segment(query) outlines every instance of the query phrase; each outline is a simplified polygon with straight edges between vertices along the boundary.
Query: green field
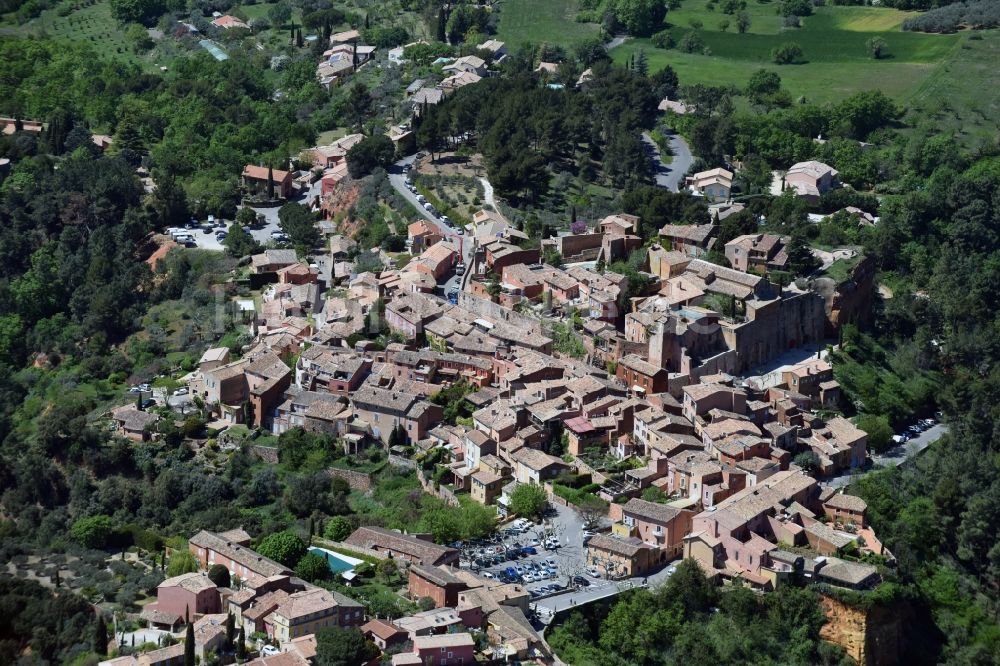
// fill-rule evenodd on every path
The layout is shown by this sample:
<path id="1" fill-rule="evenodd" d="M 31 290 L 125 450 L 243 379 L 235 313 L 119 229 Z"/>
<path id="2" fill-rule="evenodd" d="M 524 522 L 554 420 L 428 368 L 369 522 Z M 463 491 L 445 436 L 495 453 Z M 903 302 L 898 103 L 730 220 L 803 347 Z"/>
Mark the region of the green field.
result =
<path id="1" fill-rule="evenodd" d="M 498 34 L 498 38 L 514 46 L 527 42 L 555 44 L 567 46 L 582 40 L 599 34 L 599 25 L 575 22 L 575 18 L 579 10 L 578 0 L 505 0 L 502 5 Z"/>
<path id="2" fill-rule="evenodd" d="M 962 36 L 901 32 L 898 26 L 910 13 L 892 9 L 832 6 L 817 7 L 815 15 L 802 19 L 802 28 L 783 28 L 773 5 L 748 4 L 752 22 L 749 33 L 740 34 L 735 30 L 733 17 L 708 11 L 704 0 L 688 0 L 681 9 L 668 14 L 671 34 L 678 40 L 692 30 L 691 21 L 701 21 L 703 25 L 697 32 L 708 49 L 708 54 L 687 54 L 675 49 L 669 50 L 657 49 L 646 39 L 632 39 L 611 53 L 616 62 L 623 62 L 643 49 L 649 59 L 651 71 L 669 64 L 678 72 L 681 82 L 743 86 L 753 71 L 761 67 L 774 67 L 780 74 L 784 84 L 793 96 L 819 102 L 834 101 L 859 90 L 877 88 L 900 100 L 908 99 L 935 71 L 941 64 L 954 56 Z M 794 42 L 802 46 L 805 63 L 778 67 L 772 62 L 771 51 L 785 42 Z M 888 44 L 889 57 L 876 61 L 869 57 L 865 42 L 876 35 Z M 730 20 L 731 27 L 725 33 L 718 28 L 721 20 Z"/>

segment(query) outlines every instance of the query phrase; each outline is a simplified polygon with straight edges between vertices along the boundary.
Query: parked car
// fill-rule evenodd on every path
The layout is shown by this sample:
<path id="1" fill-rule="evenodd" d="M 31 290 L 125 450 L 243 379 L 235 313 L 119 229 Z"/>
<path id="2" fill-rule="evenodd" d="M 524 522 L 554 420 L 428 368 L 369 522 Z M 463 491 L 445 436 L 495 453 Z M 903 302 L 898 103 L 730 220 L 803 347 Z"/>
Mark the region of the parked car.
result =
<path id="1" fill-rule="evenodd" d="M 489 580 L 494 580 L 495 578 L 494 574 L 490 572 L 487 571 L 482 573 L 483 577 Z"/>
<path id="2" fill-rule="evenodd" d="M 517 575 L 517 570 L 513 567 L 506 567 L 505 572 L 508 576 L 513 577 Z"/>
<path id="3" fill-rule="evenodd" d="M 189 389 L 186 387 L 182 387 L 177 389 L 173 392 L 174 397 L 175 396 L 181 396 L 186 395 L 189 393 Z"/>
<path id="4" fill-rule="evenodd" d="M 589 587 L 591 583 L 588 579 L 580 575 L 576 575 L 572 577 L 572 582 L 582 587 Z"/>
<path id="5" fill-rule="evenodd" d="M 522 548 L 522 552 L 529 555 L 536 555 L 538 551 L 533 547 L 528 547 Z"/>
<path id="6" fill-rule="evenodd" d="M 129 388 L 128 393 L 132 394 L 136 394 L 141 392 L 141 390 L 138 386 L 134 386 Z"/>
<path id="7" fill-rule="evenodd" d="M 139 385 L 139 389 L 142 391 L 147 392 L 151 391 L 151 387 L 149 383 L 143 383 Z"/>
<path id="8" fill-rule="evenodd" d="M 599 579 L 602 577 L 601 576 L 600 572 L 593 568 L 591 568 L 586 570 L 587 575 L 595 579 Z"/>
<path id="9" fill-rule="evenodd" d="M 550 567 L 554 567 L 557 565 L 556 560 L 552 557 L 547 557 L 544 561 L 546 565 Z"/>
<path id="10" fill-rule="evenodd" d="M 146 409 L 155 405 L 156 403 L 155 399 L 151 398 L 148 398 L 143 400 L 141 404 L 143 409 Z"/>

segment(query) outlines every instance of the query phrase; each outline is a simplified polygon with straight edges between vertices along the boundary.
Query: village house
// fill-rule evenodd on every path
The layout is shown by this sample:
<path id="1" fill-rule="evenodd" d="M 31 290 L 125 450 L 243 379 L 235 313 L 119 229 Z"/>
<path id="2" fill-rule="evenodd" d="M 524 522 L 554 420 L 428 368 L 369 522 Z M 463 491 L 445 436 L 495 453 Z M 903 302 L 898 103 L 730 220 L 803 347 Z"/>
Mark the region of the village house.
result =
<path id="1" fill-rule="evenodd" d="M 440 241 L 427 248 L 417 257 L 411 260 L 405 269 L 425 273 L 432 277 L 435 282 L 440 281 L 455 268 L 458 258 L 457 248 L 451 241 Z"/>
<path id="2" fill-rule="evenodd" d="M 817 454 L 820 460 L 820 472 L 825 475 L 863 467 L 867 458 L 867 434 L 845 418 L 838 416 L 829 420 L 822 427 L 814 427 L 810 438 L 804 440 L 807 447 Z"/>
<path id="3" fill-rule="evenodd" d="M 152 435 L 152 429 L 159 420 L 159 416 L 155 413 L 139 410 L 134 403 L 112 409 L 112 419 L 115 423 L 115 434 L 136 441 L 147 441 Z"/>
<path id="4" fill-rule="evenodd" d="M 696 173 L 692 176 L 688 176 L 685 180 L 687 187 L 693 192 L 701 195 L 710 201 L 724 201 L 728 199 L 732 189 L 733 173 L 723 168 L 717 168 Z"/>
<path id="5" fill-rule="evenodd" d="M 247 192 L 252 195 L 269 193 L 269 188 L 273 187 L 274 196 L 279 198 L 286 199 L 292 194 L 294 176 L 291 172 L 253 165 L 246 165 L 242 173 L 242 185 Z"/>
<path id="6" fill-rule="evenodd" d="M 794 164 L 789 168 L 784 177 L 784 189 L 791 189 L 799 196 L 816 203 L 821 196 L 838 185 L 839 171 L 819 161 L 807 161 Z"/>
<path id="7" fill-rule="evenodd" d="M 402 558 L 412 563 L 428 566 L 435 566 L 443 564 L 457 564 L 460 552 L 453 548 L 436 544 L 428 538 L 420 538 L 377 527 L 366 526 L 357 528 L 344 542 L 345 545 L 358 547 L 383 554 L 385 557 Z"/>
<path id="8" fill-rule="evenodd" d="M 257 274 L 268 273 L 275 273 L 281 269 L 291 266 L 299 262 L 295 251 L 290 249 L 268 249 L 263 252 L 251 257 L 251 268 L 253 272 Z"/>
<path id="9" fill-rule="evenodd" d="M 635 354 L 630 354 L 623 357 L 618 363 L 616 370 L 616 377 L 632 389 L 644 395 L 663 392 L 667 390 L 668 372 L 663 368 L 657 367 Z"/>
<path id="10" fill-rule="evenodd" d="M 487 469 L 480 469 L 470 475 L 469 485 L 471 498 L 482 505 L 489 506 L 493 505 L 502 494 L 504 484 L 509 481 L 509 475 L 500 475 Z"/>
<path id="11" fill-rule="evenodd" d="M 682 549 L 684 536 L 690 532 L 694 513 L 690 511 L 679 509 L 662 504 L 651 502 L 637 498 L 631 498 L 621 509 L 622 514 L 621 521 L 612 526 L 613 533 L 624 538 L 635 537 L 658 550 L 653 559 L 658 563 L 663 563 L 680 555 Z"/>
<path id="12" fill-rule="evenodd" d="M 717 225 L 710 224 L 694 225 L 686 225 L 666 224 L 659 232 L 660 236 L 671 249 L 691 257 L 701 257 L 708 253 L 714 246 L 716 234 L 718 229 Z"/>
<path id="13" fill-rule="evenodd" d="M 393 431 L 398 424 L 405 433 L 406 442 L 414 443 L 425 438 L 429 430 L 440 421 L 443 415 L 443 407 L 427 401 L 418 395 L 401 391 L 370 386 L 363 386 L 350 397 L 357 417 L 367 422 L 374 437 L 388 444 Z"/>
<path id="14" fill-rule="evenodd" d="M 216 585 L 203 573 L 188 573 L 165 580 L 157 586 L 157 601 L 143 610 L 153 610 L 182 619 L 191 616 L 219 613 L 221 609 L 219 591 Z"/>
<path id="15" fill-rule="evenodd" d="M 330 591 L 318 588 L 313 588 L 291 594 L 273 611 L 273 636 L 283 646 L 293 639 L 315 633 L 323 628 L 337 626 L 341 627 L 360 626 L 364 621 L 364 607 L 359 603 L 335 591 Z"/>
<path id="16" fill-rule="evenodd" d="M 485 61 L 480 57 L 473 55 L 469 55 L 458 58 L 452 63 L 445 65 L 442 70 L 451 74 L 464 73 L 473 73 L 480 77 L 487 76 L 487 69 Z"/>
<path id="17" fill-rule="evenodd" d="M 411 254 L 418 254 L 436 244 L 444 238 L 436 225 L 429 224 L 426 220 L 421 219 L 408 225 L 408 239 L 411 245 Z"/>
<path id="18" fill-rule="evenodd" d="M 515 479 L 520 483 L 529 483 L 540 484 L 544 481 L 551 479 L 570 467 L 560 459 L 536 449 L 524 447 L 510 454 L 515 472 Z"/>
<path id="19" fill-rule="evenodd" d="M 346 157 L 349 150 L 364 138 L 363 134 L 355 133 L 344 136 L 325 146 L 317 146 L 308 151 L 308 157 L 312 160 L 314 167 L 325 169 L 331 168 L 341 164 L 346 163 Z"/>
<path id="20" fill-rule="evenodd" d="M 586 547 L 586 563 L 601 572 L 609 579 L 640 576 L 644 576 L 652 572 L 659 562 L 659 553 L 649 545 L 634 537 L 623 537 L 611 535 L 597 534 L 589 540 Z"/>
<path id="21" fill-rule="evenodd" d="M 238 576 L 242 579 L 260 578 L 264 579 L 274 576 L 291 574 L 290 570 L 282 565 L 260 555 L 248 547 L 248 540 L 234 538 L 227 533 L 219 534 L 203 530 L 189 539 L 189 550 L 195 557 L 202 569 L 207 569 L 216 563 L 226 566 L 232 576 Z"/>
<path id="22" fill-rule="evenodd" d="M 408 634 L 389 622 L 379 619 L 372 619 L 361 626 L 361 632 L 370 640 L 375 643 L 377 647 L 384 652 L 389 649 L 405 642 L 408 638 Z"/>
<path id="23" fill-rule="evenodd" d="M 725 244 L 725 255 L 733 269 L 745 272 L 765 273 L 772 270 L 787 270 L 788 262 L 788 256 L 785 250 L 787 239 L 783 237 L 771 234 L 748 234 L 736 238 Z"/>
<path id="24" fill-rule="evenodd" d="M 216 348 L 210 348 L 205 351 L 200 358 L 198 364 L 199 371 L 204 372 L 229 363 L 230 359 L 230 351 L 228 347 L 218 347 Z"/>
<path id="25" fill-rule="evenodd" d="M 792 391 L 818 401 L 822 406 L 830 408 L 836 407 L 840 399 L 840 384 L 834 380 L 832 367 L 825 359 L 813 358 L 798 364 L 781 368 L 782 383 Z"/>
<path id="26" fill-rule="evenodd" d="M 414 565 L 409 566 L 408 591 L 411 598 L 417 600 L 425 597 L 434 600 L 434 608 L 453 607 L 458 604 L 458 593 L 468 588 L 465 582 L 453 576 L 441 567 Z"/>
<path id="27" fill-rule="evenodd" d="M 210 22 L 213 26 L 227 30 L 233 29 L 235 28 L 249 30 L 250 28 L 247 23 L 237 17 L 229 15 L 224 15 L 218 17 Z"/>
<path id="28" fill-rule="evenodd" d="M 445 303 L 438 298 L 422 294 L 411 293 L 396 297 L 385 306 L 385 316 L 386 322 L 391 330 L 401 334 L 408 340 L 416 340 L 423 335 L 424 326 L 433 319 L 441 315 L 445 308 Z"/>
<path id="29" fill-rule="evenodd" d="M 392 656 L 392 666 L 458 666 L 475 663 L 475 641 L 469 633 L 449 633 L 445 634 L 413 637 L 413 653 L 401 653 Z"/>

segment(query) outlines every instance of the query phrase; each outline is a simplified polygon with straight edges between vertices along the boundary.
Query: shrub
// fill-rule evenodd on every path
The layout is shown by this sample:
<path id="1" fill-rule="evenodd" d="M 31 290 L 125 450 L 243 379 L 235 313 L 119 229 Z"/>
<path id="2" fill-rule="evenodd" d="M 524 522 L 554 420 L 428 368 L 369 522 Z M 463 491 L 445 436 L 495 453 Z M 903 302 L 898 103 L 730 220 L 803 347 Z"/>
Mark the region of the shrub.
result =
<path id="1" fill-rule="evenodd" d="M 773 50 L 771 54 L 775 63 L 780 64 L 789 64 L 799 62 L 802 60 L 803 53 L 801 47 L 796 43 L 790 42 L 781 45 Z"/>

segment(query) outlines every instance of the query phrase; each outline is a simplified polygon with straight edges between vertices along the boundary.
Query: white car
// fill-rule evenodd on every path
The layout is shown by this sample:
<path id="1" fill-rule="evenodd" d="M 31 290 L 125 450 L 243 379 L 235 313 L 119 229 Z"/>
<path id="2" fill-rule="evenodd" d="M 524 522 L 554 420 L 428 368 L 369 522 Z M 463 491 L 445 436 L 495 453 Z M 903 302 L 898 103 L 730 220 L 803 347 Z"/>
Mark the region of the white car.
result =
<path id="1" fill-rule="evenodd" d="M 186 395 L 189 393 L 189 389 L 186 387 L 181 387 L 183 388 L 179 388 L 173 392 L 174 397 L 175 396 L 181 396 Z"/>
<path id="2" fill-rule="evenodd" d="M 591 568 L 586 571 L 587 575 L 591 577 L 596 579 L 600 579 L 602 577 L 601 576 L 600 572 L 593 568 Z"/>
<path id="3" fill-rule="evenodd" d="M 483 572 L 481 575 L 485 578 L 491 580 L 495 579 L 495 577 L 493 573 L 486 571 L 488 572 Z"/>

